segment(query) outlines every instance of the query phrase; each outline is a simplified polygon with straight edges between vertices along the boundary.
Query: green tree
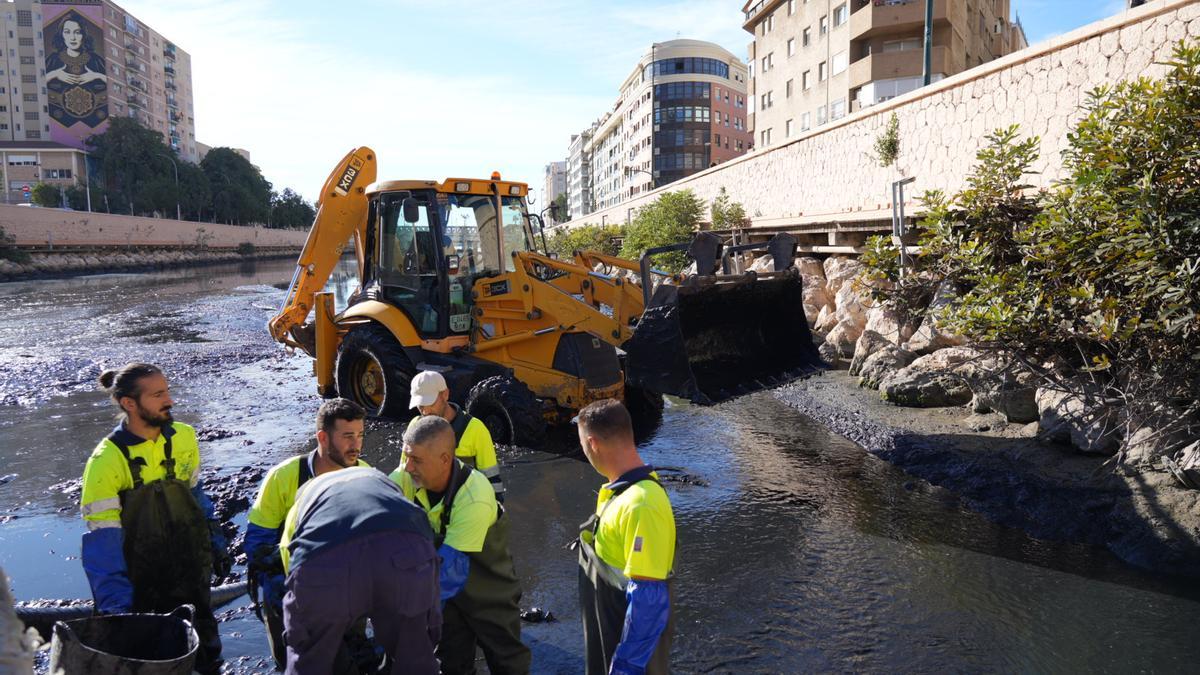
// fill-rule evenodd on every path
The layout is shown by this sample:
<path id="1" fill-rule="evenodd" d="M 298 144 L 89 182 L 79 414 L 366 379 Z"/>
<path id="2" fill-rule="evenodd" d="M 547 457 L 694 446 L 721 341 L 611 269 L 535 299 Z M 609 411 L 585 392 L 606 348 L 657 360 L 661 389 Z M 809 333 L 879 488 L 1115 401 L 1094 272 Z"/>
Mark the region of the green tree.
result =
<path id="1" fill-rule="evenodd" d="M 721 187 L 718 195 L 713 201 L 711 207 L 711 228 L 715 230 L 726 230 L 746 227 L 747 219 L 744 207 L 741 203 L 732 201 L 725 188 Z"/>
<path id="2" fill-rule="evenodd" d="M 555 207 L 554 212 L 557 214 L 555 218 L 557 222 L 562 223 L 569 222 L 571 219 L 567 197 L 566 193 L 560 193 L 555 199 L 553 203 Z"/>
<path id="3" fill-rule="evenodd" d="M 632 259 L 639 259 L 646 250 L 670 244 L 684 243 L 691 240 L 698 228 L 706 205 L 690 189 L 663 194 L 649 205 L 642 207 L 627 228 L 621 251 L 621 256 Z M 679 272 L 689 263 L 685 252 L 679 251 L 659 255 L 654 262 L 656 267 L 671 272 Z"/>
<path id="4" fill-rule="evenodd" d="M 24 251 L 15 247 L 14 244 L 15 239 L 4 230 L 3 227 L 0 227 L 0 259 L 6 259 L 15 262 L 21 263 L 29 261 L 29 255 Z"/>
<path id="5" fill-rule="evenodd" d="M 61 208 L 62 204 L 62 191 L 56 185 L 40 182 L 33 186 L 31 193 L 31 202 L 38 206 L 54 208 Z"/>
<path id="6" fill-rule="evenodd" d="M 99 183 L 107 193 L 112 211 L 145 214 L 156 210 L 174 215 L 175 193 L 174 173 L 167 156 L 174 156 L 172 150 L 165 144 L 161 133 L 147 128 L 130 118 L 114 117 L 103 134 L 91 136 L 88 140 L 92 161 L 98 172 Z"/>
<path id="7" fill-rule="evenodd" d="M 270 223 L 271 228 L 305 229 L 312 225 L 316 212 L 312 205 L 300 195 L 289 188 L 285 188 L 281 193 L 272 193 L 272 203 Z"/>
<path id="8" fill-rule="evenodd" d="M 547 242 L 550 250 L 563 260 L 571 260 L 575 251 L 590 250 L 610 255 L 617 255 L 620 251 L 620 240 L 623 235 L 623 229 L 618 225 L 605 225 L 586 224 L 575 227 L 556 229 Z"/>
<path id="9" fill-rule="evenodd" d="M 257 168 L 231 148 L 221 147 L 211 149 L 199 165 L 207 176 L 212 197 L 213 218 L 218 222 L 233 224 L 265 224 L 270 214 L 271 204 L 271 183 L 265 179 Z"/>

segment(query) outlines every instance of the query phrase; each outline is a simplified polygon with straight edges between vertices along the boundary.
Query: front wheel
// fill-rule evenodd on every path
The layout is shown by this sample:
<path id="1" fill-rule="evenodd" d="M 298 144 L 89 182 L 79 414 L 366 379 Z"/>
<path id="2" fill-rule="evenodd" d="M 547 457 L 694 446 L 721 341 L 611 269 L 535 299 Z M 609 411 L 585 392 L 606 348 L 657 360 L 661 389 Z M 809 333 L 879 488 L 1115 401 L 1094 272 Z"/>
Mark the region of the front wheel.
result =
<path id="1" fill-rule="evenodd" d="M 361 405 L 369 416 L 402 419 L 413 416 L 407 404 L 410 396 L 410 384 L 414 370 L 407 356 L 390 331 L 377 323 L 353 328 L 341 343 L 336 364 L 336 381 L 339 395 Z"/>
<path id="2" fill-rule="evenodd" d="M 466 412 L 484 422 L 496 445 L 516 445 L 532 448 L 539 448 L 545 440 L 546 424 L 541 412 L 541 403 L 526 384 L 509 376 L 502 375 L 486 378 L 478 383 L 470 390 L 466 404 Z"/>

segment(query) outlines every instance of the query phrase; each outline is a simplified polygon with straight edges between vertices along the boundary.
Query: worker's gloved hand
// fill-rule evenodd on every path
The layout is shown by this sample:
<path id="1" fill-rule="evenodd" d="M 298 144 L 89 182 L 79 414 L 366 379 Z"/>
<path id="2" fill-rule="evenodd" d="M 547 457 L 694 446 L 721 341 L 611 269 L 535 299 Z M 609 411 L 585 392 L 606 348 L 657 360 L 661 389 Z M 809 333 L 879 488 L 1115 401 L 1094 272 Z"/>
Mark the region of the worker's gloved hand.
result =
<path id="1" fill-rule="evenodd" d="M 233 563 L 233 558 L 229 551 L 227 539 L 222 531 L 219 521 L 212 520 L 208 522 L 210 531 L 213 563 L 212 573 L 219 578 L 227 577 L 231 571 Z"/>
<path id="2" fill-rule="evenodd" d="M 285 579 L 285 575 L 263 575 L 260 579 L 260 586 L 262 589 L 262 603 L 271 607 L 278 613 L 282 613 L 282 606 L 283 598 L 286 593 Z"/>

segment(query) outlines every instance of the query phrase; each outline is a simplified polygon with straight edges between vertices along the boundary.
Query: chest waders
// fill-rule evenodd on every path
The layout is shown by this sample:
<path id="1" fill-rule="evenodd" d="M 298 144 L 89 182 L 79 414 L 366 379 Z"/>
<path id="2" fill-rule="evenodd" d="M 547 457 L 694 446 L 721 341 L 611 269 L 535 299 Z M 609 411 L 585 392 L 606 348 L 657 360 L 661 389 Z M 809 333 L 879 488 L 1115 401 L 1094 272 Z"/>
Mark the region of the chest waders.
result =
<path id="1" fill-rule="evenodd" d="M 489 668 L 494 673 L 528 673 L 530 653 L 520 642 L 520 612 L 519 603 L 522 593 L 508 547 L 509 523 L 502 505 L 497 504 L 497 519 L 488 529 L 481 552 L 463 552 L 471 562 L 466 584 L 458 594 L 446 601 L 446 605 L 453 605 L 474 624 L 484 624 L 501 629 L 505 637 L 499 638 L 488 629 L 486 634 L 477 630 L 475 637 L 484 649 Z M 443 508 L 435 538 L 435 548 L 442 547 L 450 523 L 455 497 L 465 485 L 473 469 L 459 460 L 442 500 Z"/>
<path id="2" fill-rule="evenodd" d="M 586 675 L 604 675 L 608 673 L 615 651 L 621 640 L 628 604 L 626 593 L 628 580 L 621 571 L 605 562 L 595 551 L 595 537 L 604 514 L 622 493 L 637 483 L 631 482 L 616 488 L 599 513 L 595 513 L 582 525 L 579 537 L 575 542 L 579 555 L 579 594 L 584 626 Z M 669 611 L 667 625 L 660 636 L 654 652 L 646 667 L 647 675 L 669 674 L 669 662 L 674 623 L 674 611 Z M 667 579 L 669 597 L 673 606 L 672 579 Z M 655 478 L 643 478 L 661 485 Z"/>
<path id="3" fill-rule="evenodd" d="M 143 482 L 141 472 L 146 463 L 144 458 L 132 458 L 127 447 L 110 435 L 107 439 L 119 449 L 129 466 L 133 487 L 119 493 L 124 544 L 123 551 L 133 592 L 133 608 L 135 612 L 168 613 L 184 603 L 195 606 L 195 625 L 200 641 L 197 666 L 215 662 L 220 653 L 220 641 L 210 602 L 210 583 L 212 572 L 211 540 L 207 520 L 188 483 L 176 477 L 171 436 L 165 436 L 163 467 L 166 473 L 165 478 L 148 483 Z"/>

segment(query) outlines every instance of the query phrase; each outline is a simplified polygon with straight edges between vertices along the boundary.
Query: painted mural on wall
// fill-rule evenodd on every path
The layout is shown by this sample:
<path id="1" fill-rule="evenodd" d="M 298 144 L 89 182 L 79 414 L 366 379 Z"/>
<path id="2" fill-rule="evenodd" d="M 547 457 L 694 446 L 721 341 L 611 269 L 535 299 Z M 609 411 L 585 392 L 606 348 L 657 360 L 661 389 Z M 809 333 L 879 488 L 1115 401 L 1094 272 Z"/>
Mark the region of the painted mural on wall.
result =
<path id="1" fill-rule="evenodd" d="M 49 0 L 43 0 L 43 32 L 46 49 L 46 78 L 52 141 L 83 149 L 87 137 L 105 131 L 109 117 L 107 76 L 104 56 L 103 5 L 98 1 L 76 0 L 60 3 Z"/>

